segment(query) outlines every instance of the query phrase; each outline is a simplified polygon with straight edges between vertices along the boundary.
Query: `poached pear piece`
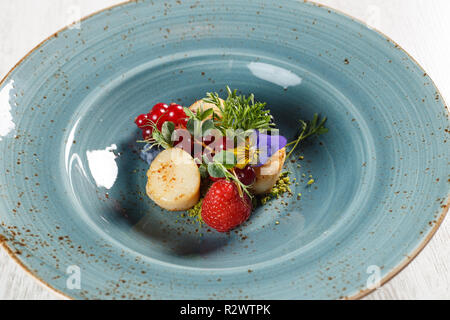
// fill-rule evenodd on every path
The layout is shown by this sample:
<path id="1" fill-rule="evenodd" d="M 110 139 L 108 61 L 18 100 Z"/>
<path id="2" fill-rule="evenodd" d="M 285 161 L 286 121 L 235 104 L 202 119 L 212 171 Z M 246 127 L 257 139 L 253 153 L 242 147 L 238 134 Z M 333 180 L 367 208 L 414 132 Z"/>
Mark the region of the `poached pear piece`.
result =
<path id="1" fill-rule="evenodd" d="M 268 161 L 262 166 L 255 168 L 256 177 L 256 181 L 251 187 L 252 192 L 255 194 L 264 194 L 269 193 L 279 178 L 285 162 L 286 156 L 286 152 L 284 147 L 272 155 Z"/>
<path id="2" fill-rule="evenodd" d="M 214 105 L 216 104 L 206 102 L 202 99 L 203 100 L 199 100 L 192 104 L 189 108 L 192 112 L 197 113 L 200 109 L 204 111 L 205 111 L 212 108 L 214 110 L 215 114 L 219 116 L 220 117 L 221 112 L 218 106 Z M 220 99 L 222 109 L 224 106 L 224 100 L 222 99 Z M 212 116 L 209 116 L 206 120 L 212 118 Z"/>

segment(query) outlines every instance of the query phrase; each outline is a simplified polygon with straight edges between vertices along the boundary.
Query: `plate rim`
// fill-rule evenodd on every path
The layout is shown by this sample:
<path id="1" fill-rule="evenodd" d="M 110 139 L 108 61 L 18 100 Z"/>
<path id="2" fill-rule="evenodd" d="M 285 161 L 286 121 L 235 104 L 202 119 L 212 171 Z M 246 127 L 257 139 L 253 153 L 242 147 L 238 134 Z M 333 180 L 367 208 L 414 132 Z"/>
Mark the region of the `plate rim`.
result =
<path id="1" fill-rule="evenodd" d="M 450 193 L 448 193 L 446 202 L 443 206 L 443 210 L 436 221 L 435 225 L 424 237 L 417 247 L 402 261 L 382 278 L 378 287 L 362 290 L 351 296 L 343 297 L 342 300 L 358 300 L 363 298 L 385 285 L 407 267 L 422 251 L 429 243 L 441 226 L 446 217 L 450 207 Z M 33 48 L 12 67 L 0 81 L 0 87 L 5 83 L 14 70 L 20 66 L 29 56 L 53 38 L 57 38 L 60 33 L 68 29 L 75 23 L 79 23 L 103 12 L 135 2 L 134 0 L 127 0 L 104 8 L 93 12 L 83 17 L 79 20 L 65 26 L 46 38 Z M 393 39 L 381 31 L 374 27 L 370 26 L 365 22 L 357 18 L 338 9 L 309 0 L 304 0 L 304 3 L 330 11 L 363 25 L 375 32 L 393 44 L 404 53 L 425 73 L 427 72 L 418 61 Z M 55 288 L 27 267 L 13 250 L 8 245 L 6 238 L 0 233 L 0 246 L 8 255 L 13 260 L 31 277 L 44 287 L 63 298 L 71 300 L 77 299 Z M 447 112 L 447 119 L 450 119 L 450 110 L 442 94 L 433 79 L 429 77 L 433 86 L 439 94 Z"/>

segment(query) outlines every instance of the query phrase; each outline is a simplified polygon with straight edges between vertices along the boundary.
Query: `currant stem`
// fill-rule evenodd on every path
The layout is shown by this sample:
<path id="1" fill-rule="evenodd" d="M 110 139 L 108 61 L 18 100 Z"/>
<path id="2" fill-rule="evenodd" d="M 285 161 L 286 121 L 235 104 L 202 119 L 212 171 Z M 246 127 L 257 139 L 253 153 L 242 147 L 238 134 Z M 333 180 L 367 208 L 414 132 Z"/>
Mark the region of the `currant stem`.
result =
<path id="1" fill-rule="evenodd" d="M 240 184 L 241 183 L 237 183 L 238 191 L 241 198 L 243 197 L 243 193 L 242 188 Z M 231 170 L 231 171 L 234 176 L 236 180 L 236 181 L 240 181 L 239 180 L 236 173 L 234 168 L 232 169 Z"/>

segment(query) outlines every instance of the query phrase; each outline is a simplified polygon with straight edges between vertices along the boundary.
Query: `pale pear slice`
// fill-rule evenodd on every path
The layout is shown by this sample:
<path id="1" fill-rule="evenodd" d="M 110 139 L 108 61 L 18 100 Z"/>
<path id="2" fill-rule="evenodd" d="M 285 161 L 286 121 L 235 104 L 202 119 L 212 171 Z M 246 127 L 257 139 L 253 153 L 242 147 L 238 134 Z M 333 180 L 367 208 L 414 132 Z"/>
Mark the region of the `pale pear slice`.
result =
<path id="1" fill-rule="evenodd" d="M 154 159 L 147 173 L 148 180 L 146 188 L 147 194 L 156 204 L 165 209 L 171 211 L 182 211 L 190 209 L 199 201 L 200 193 L 200 174 L 197 166 L 190 154 L 179 148 L 172 148 L 163 151 Z"/>
<path id="2" fill-rule="evenodd" d="M 276 183 L 281 173 L 286 157 L 286 152 L 285 148 L 278 150 L 275 154 L 274 153 L 267 163 L 262 166 L 255 169 L 256 176 L 256 180 L 252 187 L 253 193 L 258 194 L 265 194 L 270 192 L 273 187 Z"/>
<path id="3" fill-rule="evenodd" d="M 188 108 L 195 113 L 196 111 L 200 109 L 200 107 L 205 111 L 212 108 L 216 114 L 220 117 L 221 113 L 220 110 L 215 104 L 211 103 L 207 103 L 202 100 L 199 100 L 197 101 Z M 222 108 L 224 105 L 224 100 L 222 99 L 220 99 Z M 212 116 L 211 116 L 204 120 L 207 120 L 212 118 Z"/>

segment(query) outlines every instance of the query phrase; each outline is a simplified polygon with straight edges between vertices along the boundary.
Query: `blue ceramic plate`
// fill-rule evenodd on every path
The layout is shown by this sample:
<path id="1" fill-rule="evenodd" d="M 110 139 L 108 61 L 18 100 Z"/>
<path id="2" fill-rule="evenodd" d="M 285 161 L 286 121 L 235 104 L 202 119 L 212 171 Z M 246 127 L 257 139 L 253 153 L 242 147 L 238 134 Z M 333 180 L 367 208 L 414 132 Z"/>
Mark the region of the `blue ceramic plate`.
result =
<path id="1" fill-rule="evenodd" d="M 207 2 L 185 0 L 179 1 L 138 1 L 110 8 L 83 20 L 80 28 L 65 28 L 37 47 L 3 80 L 0 89 L 0 230 L 2 244 L 29 273 L 59 292 L 72 298 L 233 299 L 269 298 L 274 299 L 330 299 L 362 297 L 378 283 L 388 281 L 423 248 L 443 220 L 446 211 L 450 150 L 447 143 L 449 123 L 444 101 L 430 78 L 398 45 L 364 25 L 327 8 L 296 1 L 243 1 L 234 0 Z M 299 152 L 306 159 L 286 164 L 298 181 L 293 192 L 303 194 L 301 201 L 294 197 L 280 199 L 254 212 L 249 222 L 230 234 L 211 233 L 177 214 L 161 210 L 144 195 L 147 165 L 136 152 L 137 132 L 132 120 L 161 100 L 189 105 L 209 91 L 223 92 L 226 84 L 267 102 L 283 135 L 293 139 L 300 119 L 310 119 L 315 112 L 327 116 L 330 133 L 304 144 Z M 317 183 L 307 188 L 304 176 L 312 175 Z"/>

